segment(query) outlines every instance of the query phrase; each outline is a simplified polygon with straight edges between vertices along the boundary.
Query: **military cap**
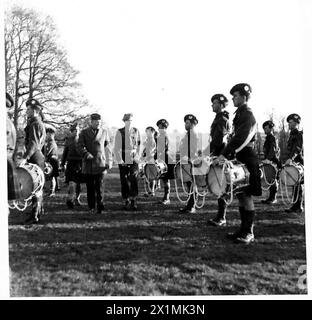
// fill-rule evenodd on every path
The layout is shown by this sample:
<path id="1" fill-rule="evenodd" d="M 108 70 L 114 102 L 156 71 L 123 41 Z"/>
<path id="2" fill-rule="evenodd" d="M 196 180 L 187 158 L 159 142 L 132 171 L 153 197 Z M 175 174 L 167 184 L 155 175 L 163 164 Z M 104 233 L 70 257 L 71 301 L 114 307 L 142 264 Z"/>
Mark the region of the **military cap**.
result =
<path id="1" fill-rule="evenodd" d="M 130 120 L 133 116 L 133 114 L 131 113 L 127 113 L 125 114 L 124 115 L 122 120 L 125 121 L 123 122 Z"/>
<path id="2" fill-rule="evenodd" d="M 77 129 L 78 123 L 75 123 L 71 124 L 69 129 L 71 132 Z"/>
<path id="3" fill-rule="evenodd" d="M 40 109 L 40 111 L 43 107 L 39 102 L 38 100 L 31 98 L 32 99 L 28 99 L 26 102 L 26 106 L 31 106 L 33 108 Z"/>
<path id="4" fill-rule="evenodd" d="M 153 132 L 155 132 L 156 131 L 154 127 L 150 126 L 149 126 L 144 130 L 149 130 Z"/>
<path id="5" fill-rule="evenodd" d="M 9 108 L 13 106 L 14 106 L 14 101 L 12 96 L 8 93 L 6 93 L 6 101 L 7 99 L 10 103 L 10 105 L 7 104 L 6 106 Z"/>
<path id="6" fill-rule="evenodd" d="M 56 131 L 56 129 L 53 125 L 45 123 L 45 128 L 47 133 L 48 132 L 55 133 Z"/>
<path id="7" fill-rule="evenodd" d="M 220 104 L 223 104 L 224 106 L 228 103 L 228 99 L 222 94 L 216 94 L 212 96 L 211 101 L 212 103 L 214 100 L 218 100 Z"/>
<path id="8" fill-rule="evenodd" d="M 239 83 L 232 87 L 231 91 L 230 89 L 230 94 L 232 95 L 235 93 L 233 92 L 238 92 L 242 95 L 249 97 L 249 96 L 252 91 L 251 86 L 249 84 L 245 83 Z"/>
<path id="9" fill-rule="evenodd" d="M 184 122 L 186 122 L 188 120 L 192 123 L 196 125 L 198 124 L 198 120 L 197 119 L 194 115 L 190 114 L 187 114 L 184 118 Z"/>
<path id="10" fill-rule="evenodd" d="M 269 128 L 272 128 L 276 125 L 272 122 L 274 121 L 268 120 L 264 122 L 262 126 L 264 130 L 264 127 L 269 126 Z"/>
<path id="11" fill-rule="evenodd" d="M 166 128 L 170 125 L 169 124 L 167 120 L 165 119 L 161 119 L 159 120 L 158 120 L 156 124 L 158 128 L 160 125 L 161 125 Z"/>
<path id="12" fill-rule="evenodd" d="M 301 118 L 298 114 L 294 113 L 292 114 L 291 114 L 287 117 L 286 121 L 287 120 L 288 123 L 291 119 L 292 120 L 298 123 L 299 124 L 301 120 Z"/>
<path id="13" fill-rule="evenodd" d="M 101 120 L 101 115 L 97 113 L 93 113 L 92 115 L 91 113 L 91 120 Z"/>

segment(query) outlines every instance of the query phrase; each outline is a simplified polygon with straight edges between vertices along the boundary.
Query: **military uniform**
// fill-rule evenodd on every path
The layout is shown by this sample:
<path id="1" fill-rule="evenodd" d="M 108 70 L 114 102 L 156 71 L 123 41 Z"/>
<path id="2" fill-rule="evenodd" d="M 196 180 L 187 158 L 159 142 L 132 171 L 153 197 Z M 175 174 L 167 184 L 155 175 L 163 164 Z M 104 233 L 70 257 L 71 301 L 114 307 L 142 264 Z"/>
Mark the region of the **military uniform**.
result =
<path id="1" fill-rule="evenodd" d="M 297 163 L 304 164 L 303 157 L 303 132 L 296 128 L 291 130 L 287 144 L 287 158 Z M 302 178 L 299 184 L 294 187 L 293 194 L 293 200 L 298 199 L 290 208 L 285 210 L 287 212 L 303 212 L 303 189 L 304 179 Z M 301 119 L 298 114 L 292 114 L 287 117 L 287 123 L 291 120 L 295 121 L 296 123 L 300 124 Z"/>
<path id="2" fill-rule="evenodd" d="M 118 130 L 115 137 L 115 144 L 114 151 L 115 159 L 119 166 L 121 186 L 121 191 L 122 197 L 125 201 L 125 209 L 129 209 L 129 205 L 132 210 L 138 209 L 135 202 L 138 195 L 138 185 L 139 165 L 138 167 L 140 145 L 141 143 L 139 129 L 132 127 L 126 133 L 126 126 Z M 122 121 L 126 122 L 132 118 L 133 114 L 125 114 Z"/>
<path id="3" fill-rule="evenodd" d="M 82 173 L 86 176 L 87 196 L 88 205 L 91 213 L 93 213 L 95 209 L 95 201 L 97 205 L 97 213 L 101 213 L 104 209 L 103 201 L 104 195 L 104 189 L 103 182 L 105 170 L 111 168 L 112 162 L 112 158 L 109 143 L 108 131 L 102 128 L 94 129 L 91 126 L 81 131 L 78 141 L 78 150 L 82 156 Z M 100 120 L 101 118 L 99 114 L 91 114 L 91 120 Z"/>

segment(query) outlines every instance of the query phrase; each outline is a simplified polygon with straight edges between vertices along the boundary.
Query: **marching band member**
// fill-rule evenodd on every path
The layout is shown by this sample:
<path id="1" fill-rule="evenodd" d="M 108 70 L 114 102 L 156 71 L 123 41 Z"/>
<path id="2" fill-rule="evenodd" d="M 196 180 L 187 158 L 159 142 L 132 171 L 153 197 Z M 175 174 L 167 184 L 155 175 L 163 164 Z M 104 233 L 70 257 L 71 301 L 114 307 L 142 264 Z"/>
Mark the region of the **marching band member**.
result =
<path id="1" fill-rule="evenodd" d="M 138 195 L 138 181 L 139 169 L 138 162 L 140 147 L 140 134 L 137 128 L 132 127 L 131 123 L 132 123 L 133 113 L 128 113 L 123 116 L 123 120 L 125 124 L 124 128 L 120 128 L 116 133 L 114 151 L 115 159 L 119 166 L 122 198 L 125 200 L 125 209 L 137 210 L 136 199 Z"/>
<path id="2" fill-rule="evenodd" d="M 211 139 L 210 144 L 210 156 L 219 156 L 221 152 L 225 146 L 225 140 L 229 133 L 230 128 L 229 121 L 229 113 L 224 109 L 228 103 L 228 99 L 222 94 L 216 94 L 211 97 L 212 107 L 212 111 L 216 113 L 216 115 L 210 129 L 210 135 Z M 226 214 L 227 206 L 225 196 L 218 197 L 218 212 L 215 218 L 208 221 L 208 224 L 215 226 L 222 226 L 226 224 Z M 204 154 L 207 154 L 207 151 L 204 151 Z"/>
<path id="3" fill-rule="evenodd" d="M 142 154 L 142 158 L 145 162 L 149 163 L 150 162 L 154 162 L 154 161 L 156 157 L 156 140 L 155 142 L 156 133 L 155 129 L 153 127 L 149 126 L 150 127 L 147 127 L 145 131 L 146 133 L 146 139 L 143 144 L 144 148 Z M 145 194 L 145 196 L 155 196 L 156 180 L 151 180 L 153 181 L 145 181 L 145 182 L 148 186 L 148 193 Z"/>
<path id="4" fill-rule="evenodd" d="M 157 149 L 157 159 L 165 162 L 167 166 L 167 172 L 163 174 L 160 178 L 162 180 L 164 187 L 164 195 L 162 201 L 161 199 L 161 204 L 167 205 L 170 204 L 170 179 L 174 179 L 174 163 L 169 154 L 169 138 L 166 131 L 169 125 L 168 121 L 165 119 L 159 119 L 156 124 L 158 128 Z"/>
<path id="5" fill-rule="evenodd" d="M 189 162 L 194 160 L 197 156 L 199 139 L 194 129 L 198 122 L 197 118 L 191 114 L 187 114 L 184 118 L 185 125 L 186 135 L 182 138 L 180 146 L 180 154 L 181 164 L 186 164 Z M 180 208 L 179 211 L 181 213 L 196 213 L 195 202 L 195 196 L 193 188 L 193 183 L 189 181 L 186 184 L 188 192 L 190 196 L 186 206 L 184 208 Z"/>
<path id="6" fill-rule="evenodd" d="M 70 126 L 70 134 L 66 140 L 61 162 L 61 169 L 64 170 L 66 163 L 65 176 L 65 181 L 68 185 L 68 195 L 66 203 L 69 208 L 74 208 L 74 205 L 80 206 L 82 203 L 80 202 L 81 190 L 81 183 L 86 181 L 83 179 L 82 168 L 82 157 L 78 150 L 78 139 L 80 130 L 78 125 L 79 124 L 75 123 Z"/>
<path id="7" fill-rule="evenodd" d="M 254 148 L 254 143 L 256 132 L 256 120 L 251 110 L 248 106 L 247 103 L 250 97 L 251 89 L 250 85 L 242 83 L 236 85 L 231 89 L 230 93 L 233 97 L 233 105 L 237 108 L 235 116 L 233 120 L 234 134 L 231 138 L 226 146 L 223 150 L 217 161 L 222 163 L 231 154 L 236 153 L 236 159 L 246 165 L 247 168 L 250 174 L 248 186 L 242 188 L 240 193 L 236 193 L 239 201 L 239 210 L 241 218 L 241 224 L 240 229 L 236 232 L 227 234 L 227 237 L 238 243 L 245 243 L 247 244 L 254 240 L 253 228 L 254 224 L 255 210 L 252 196 L 261 196 L 262 192 L 261 185 L 261 176 L 258 158 Z"/>
<path id="8" fill-rule="evenodd" d="M 88 205 L 90 215 L 95 213 L 95 203 L 97 206 L 97 211 L 96 213 L 101 214 L 104 209 L 103 199 L 104 201 L 104 175 L 107 169 L 112 168 L 112 158 L 109 143 L 109 138 L 107 130 L 101 127 L 101 115 L 95 113 L 91 115 L 91 123 L 89 127 L 81 131 L 78 140 L 78 150 L 82 156 L 82 172 L 85 176 L 86 180 Z"/>
<path id="9" fill-rule="evenodd" d="M 44 172 L 44 156 L 42 152 L 46 137 L 46 132 L 45 127 L 42 121 L 42 110 L 43 106 L 35 99 L 30 99 L 26 101 L 26 105 L 27 109 L 26 112 L 28 120 L 28 123 L 25 129 L 25 146 L 26 150 L 23 156 L 23 161 L 22 159 L 21 165 L 27 162 L 32 163 L 38 165 Z M 25 223 L 35 224 L 39 222 L 40 218 L 44 211 L 43 206 L 43 196 L 41 191 L 32 197 L 32 210 L 31 214 L 28 219 L 26 219 Z"/>
<path id="10" fill-rule="evenodd" d="M 19 199 L 20 195 L 20 187 L 18 181 L 15 164 L 13 160 L 13 156 L 16 144 L 16 131 L 15 127 L 13 123 L 7 115 L 6 125 L 7 135 L 7 172 L 8 194 L 8 200 L 12 200 Z M 14 101 L 12 97 L 9 93 L 6 93 L 6 108 L 10 108 L 14 106 Z"/>
<path id="11" fill-rule="evenodd" d="M 55 135 L 56 129 L 52 126 L 50 125 L 46 127 L 46 142 L 44 154 L 45 156 L 45 160 L 49 163 L 50 163 L 52 167 L 52 171 L 50 179 L 51 179 L 51 186 L 50 190 L 49 197 L 51 197 L 55 196 L 55 191 L 60 191 L 58 178 L 59 176 L 59 167 L 58 152 L 58 148 L 55 139 Z"/>
<path id="12" fill-rule="evenodd" d="M 264 158 L 264 163 L 267 162 L 271 162 L 275 163 L 278 167 L 280 166 L 279 155 L 279 147 L 278 147 L 276 139 L 273 133 L 274 123 L 270 120 L 264 122 L 262 126 L 265 133 L 266 134 L 266 138 L 263 146 Z M 273 204 L 277 202 L 276 195 L 277 195 L 278 187 L 278 179 L 276 179 L 269 189 L 269 197 L 265 200 L 260 201 L 265 204 Z"/>
<path id="13" fill-rule="evenodd" d="M 289 115 L 286 120 L 287 120 L 290 132 L 289 138 L 287 144 L 287 154 L 288 160 L 284 163 L 287 165 L 291 163 L 291 162 L 295 162 L 299 163 L 303 166 L 303 132 L 299 130 L 299 126 L 301 119 L 299 115 L 294 113 Z M 304 179 L 302 179 L 300 183 L 294 187 L 293 195 L 293 199 L 298 199 L 290 208 L 285 210 L 286 213 L 295 212 L 301 213 L 303 210 L 303 187 Z"/>

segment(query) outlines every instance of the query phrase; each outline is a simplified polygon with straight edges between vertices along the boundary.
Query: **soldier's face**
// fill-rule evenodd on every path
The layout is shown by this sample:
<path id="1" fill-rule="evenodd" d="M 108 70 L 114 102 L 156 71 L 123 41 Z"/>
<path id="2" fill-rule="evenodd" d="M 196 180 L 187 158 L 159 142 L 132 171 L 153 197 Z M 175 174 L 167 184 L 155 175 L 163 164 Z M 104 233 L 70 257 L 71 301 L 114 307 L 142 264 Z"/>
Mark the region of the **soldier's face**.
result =
<path id="1" fill-rule="evenodd" d="M 237 91 L 238 92 L 234 92 L 233 95 L 232 100 L 235 107 L 239 107 L 245 104 L 247 101 L 246 97 L 243 95 L 242 95 Z"/>
<path id="2" fill-rule="evenodd" d="M 31 106 L 27 106 L 26 113 L 27 117 L 30 118 L 34 116 L 34 110 Z"/>
<path id="3" fill-rule="evenodd" d="M 191 120 L 186 120 L 185 123 L 185 130 L 188 131 L 194 127 L 194 124 L 189 121 Z"/>
<path id="4" fill-rule="evenodd" d="M 291 119 L 291 120 L 288 121 L 289 130 L 292 130 L 297 128 L 298 127 L 298 123 Z"/>
<path id="5" fill-rule="evenodd" d="M 272 127 L 271 129 L 268 125 L 264 127 L 264 131 L 266 135 L 272 132 Z"/>
<path id="6" fill-rule="evenodd" d="M 99 120 L 91 120 L 91 127 L 94 129 L 99 129 L 101 121 Z"/>
<path id="7" fill-rule="evenodd" d="M 222 111 L 222 106 L 219 101 L 220 100 L 215 99 L 212 104 L 212 108 L 213 112 L 218 113 Z"/>

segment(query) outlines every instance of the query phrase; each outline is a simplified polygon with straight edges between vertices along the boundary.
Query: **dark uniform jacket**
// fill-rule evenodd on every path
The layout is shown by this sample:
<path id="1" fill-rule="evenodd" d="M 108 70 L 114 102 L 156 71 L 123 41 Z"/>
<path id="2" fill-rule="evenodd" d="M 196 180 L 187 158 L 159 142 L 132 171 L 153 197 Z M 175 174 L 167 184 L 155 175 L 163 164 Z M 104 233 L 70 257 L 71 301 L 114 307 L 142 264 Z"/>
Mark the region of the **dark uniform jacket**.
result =
<path id="1" fill-rule="evenodd" d="M 210 153 L 214 156 L 219 156 L 221 152 L 224 148 L 225 146 L 225 142 L 224 140 L 228 134 L 230 129 L 229 120 L 229 114 L 226 110 L 216 114 L 215 118 L 211 126 L 210 133 L 211 140 L 210 145 Z"/>
<path id="2" fill-rule="evenodd" d="M 299 129 L 293 129 L 295 130 L 291 130 L 287 144 L 287 158 L 299 163 L 303 164 L 303 132 L 298 130 Z"/>
<path id="3" fill-rule="evenodd" d="M 45 156 L 48 162 L 51 158 L 58 158 L 58 148 L 56 143 L 54 139 L 51 139 L 47 141 L 45 148 Z"/>
<path id="4" fill-rule="evenodd" d="M 190 129 L 192 130 L 187 131 L 184 137 L 181 139 L 180 146 L 179 151 L 180 149 L 180 158 L 182 161 L 185 157 L 186 158 L 191 161 L 198 157 L 198 148 L 199 140 L 197 134 L 194 130 Z"/>
<path id="5" fill-rule="evenodd" d="M 162 132 L 160 131 L 158 136 L 157 139 L 157 159 L 164 161 L 167 164 L 173 164 L 173 159 L 170 157 L 169 152 L 169 138 L 166 132 Z"/>
<path id="6" fill-rule="evenodd" d="M 266 137 L 265 141 L 263 146 L 264 158 L 265 159 L 269 160 L 275 163 L 275 164 L 279 164 L 279 148 L 277 144 L 275 136 L 271 133 L 269 133 Z"/>
<path id="7" fill-rule="evenodd" d="M 126 134 L 124 126 L 116 132 L 114 150 L 115 161 L 119 164 L 123 163 L 132 164 L 134 160 L 139 158 L 140 145 L 141 143 L 139 130 L 135 128 L 130 128 L 129 134 Z"/>
<path id="8" fill-rule="evenodd" d="M 253 146 L 253 142 L 255 141 L 256 131 L 256 121 L 251 109 L 247 105 L 243 105 L 236 110 L 234 119 L 233 120 L 233 127 L 234 133 L 232 137 L 224 149 L 221 153 L 226 157 L 231 154 L 237 153 L 241 151 L 244 147 L 249 146 L 247 147 Z"/>
<path id="9" fill-rule="evenodd" d="M 83 158 L 82 163 L 82 173 L 85 174 L 95 175 L 101 173 L 111 166 L 111 160 L 112 160 L 110 147 L 109 144 L 109 138 L 107 130 L 100 128 L 96 134 L 90 126 L 89 128 L 82 130 L 79 136 L 78 143 L 78 150 L 82 155 Z M 87 157 L 90 153 L 93 157 L 93 159 L 87 159 Z"/>
<path id="10" fill-rule="evenodd" d="M 64 166 L 66 161 L 78 161 L 82 159 L 82 157 L 80 153 L 78 151 L 78 137 L 75 137 L 71 136 L 66 139 L 62 157 L 61 164 L 63 166 Z"/>

